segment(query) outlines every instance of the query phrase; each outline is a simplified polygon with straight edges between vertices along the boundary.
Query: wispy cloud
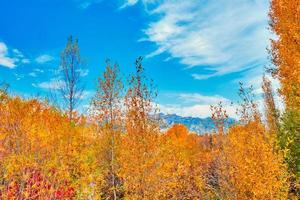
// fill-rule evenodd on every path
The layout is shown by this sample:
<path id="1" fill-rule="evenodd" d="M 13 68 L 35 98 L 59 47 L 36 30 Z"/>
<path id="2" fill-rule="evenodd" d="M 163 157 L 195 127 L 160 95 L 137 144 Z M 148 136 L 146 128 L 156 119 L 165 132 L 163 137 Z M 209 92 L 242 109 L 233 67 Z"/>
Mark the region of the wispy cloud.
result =
<path id="1" fill-rule="evenodd" d="M 55 79 L 54 78 L 48 81 L 42 82 L 37 84 L 33 83 L 32 86 L 38 88 L 50 90 L 57 90 L 65 86 L 65 82 L 61 80 Z"/>
<path id="2" fill-rule="evenodd" d="M 24 78 L 26 76 L 24 74 L 20 74 L 14 73 L 14 77 L 15 76 L 17 81 L 18 81 Z"/>
<path id="3" fill-rule="evenodd" d="M 79 8 L 83 9 L 87 9 L 88 8 L 93 4 L 99 3 L 103 1 L 104 0 L 74 0 L 78 3 L 79 7 Z"/>
<path id="4" fill-rule="evenodd" d="M 24 64 L 29 64 L 30 62 L 30 60 L 25 58 L 20 60 L 22 61 L 21 62 Z"/>
<path id="5" fill-rule="evenodd" d="M 5 66 L 3 67 L 14 68 L 16 66 L 15 61 L 14 59 L 8 56 L 8 49 L 5 43 L 1 42 L 0 43 L 0 65 Z"/>
<path id="6" fill-rule="evenodd" d="M 160 111 L 166 114 L 176 114 L 180 116 L 187 117 L 198 117 L 202 118 L 211 117 L 211 114 L 210 105 L 202 105 L 198 104 L 190 106 L 184 106 L 172 104 L 161 105 L 160 103 L 159 107 Z M 236 118 L 236 108 L 238 107 L 231 105 L 227 105 L 223 108 L 225 108 L 229 116 L 233 118 Z"/>
<path id="7" fill-rule="evenodd" d="M 29 74 L 28 72 L 28 76 L 35 77 L 39 77 L 37 76 L 41 74 L 44 73 L 44 70 L 37 68 L 33 69 Z"/>
<path id="8" fill-rule="evenodd" d="M 139 0 L 126 0 L 120 8 L 121 9 L 131 6 L 135 5 L 138 1 Z"/>
<path id="9" fill-rule="evenodd" d="M 9 50 L 9 49 L 5 43 L 4 42 L 0 42 L 0 66 L 3 66 L 12 69 L 16 67 L 17 65 L 22 64 L 26 64 L 30 63 L 30 60 L 26 58 L 20 50 L 16 49 Z"/>
<path id="10" fill-rule="evenodd" d="M 156 44 L 157 49 L 147 56 L 150 57 L 167 52 L 171 57 L 179 59 L 181 63 L 190 67 L 201 67 L 212 72 L 209 74 L 193 74 L 194 79 L 204 79 L 263 66 L 267 61 L 267 54 L 266 50 L 270 34 L 267 29 L 268 11 L 268 1 L 264 0 L 213 0 L 207 1 L 183 0 L 162 0 L 157 2 L 153 9 L 148 12 L 153 17 L 148 26 L 144 31 L 145 37 L 140 41 L 149 41 Z M 130 5 L 129 1 L 124 5 Z M 148 1 L 142 1 L 147 5 Z"/>
<path id="11" fill-rule="evenodd" d="M 35 72 L 30 72 L 28 75 L 32 77 L 37 77 L 37 73 Z"/>
<path id="12" fill-rule="evenodd" d="M 44 73 L 44 70 L 37 68 L 36 68 L 32 71 L 40 73 Z"/>
<path id="13" fill-rule="evenodd" d="M 46 81 L 38 83 L 33 83 L 32 86 L 38 88 L 46 90 L 51 90 L 56 91 L 66 87 L 66 83 L 64 81 L 57 78 L 53 78 L 48 81 Z M 79 93 L 75 94 L 75 97 L 82 100 L 84 99 L 88 99 L 92 97 L 94 95 L 94 91 L 83 90 L 82 92 L 77 92 Z"/>
<path id="14" fill-rule="evenodd" d="M 233 118 L 238 119 L 239 117 L 236 112 L 240 107 L 237 101 L 232 102 L 232 101 L 224 97 L 217 95 L 211 96 L 207 96 L 197 93 L 173 93 L 169 94 L 164 94 L 176 101 L 181 103 L 174 103 L 158 104 L 160 111 L 166 114 L 176 114 L 180 116 L 187 117 L 191 116 L 192 117 L 196 117 L 205 118 L 211 116 L 211 112 L 210 105 L 216 105 L 221 101 L 229 117 Z M 254 88 L 255 101 L 258 107 L 258 109 L 262 114 L 265 113 L 265 105 L 262 94 L 262 90 L 260 90 L 261 86 L 261 80 L 256 80 Z M 274 97 L 276 106 L 280 111 L 284 111 L 284 106 L 283 101 L 276 91 L 276 87 L 278 87 L 278 82 L 270 77 L 267 77 L 272 81 L 274 88 Z M 248 87 L 251 83 L 251 81 L 244 86 Z M 262 78 L 261 76 L 258 78 Z"/>
<path id="15" fill-rule="evenodd" d="M 224 97 L 219 95 L 215 95 L 209 96 L 198 93 L 190 93 L 176 92 L 173 92 L 169 93 L 163 93 L 162 92 L 161 97 L 172 100 L 176 100 L 176 102 L 180 102 L 180 104 L 185 105 L 197 104 L 206 105 L 212 105 L 216 104 L 220 102 L 226 103 L 230 103 L 231 101 L 228 99 Z"/>
<path id="16" fill-rule="evenodd" d="M 11 50 L 13 51 L 13 52 L 16 56 L 16 57 L 20 58 L 24 58 L 24 55 L 23 54 L 20 50 L 16 49 Z"/>
<path id="17" fill-rule="evenodd" d="M 84 77 L 88 75 L 89 74 L 89 70 L 87 69 L 79 69 L 77 70 L 82 78 L 83 77 Z"/>
<path id="18" fill-rule="evenodd" d="M 79 97 L 82 101 L 83 99 L 88 100 L 96 93 L 93 91 L 84 90 L 80 95 L 76 95 L 79 96 Z"/>
<path id="19" fill-rule="evenodd" d="M 39 56 L 34 60 L 38 63 L 41 64 L 49 62 L 55 59 L 53 58 L 55 57 L 51 57 L 53 56 L 46 54 L 44 54 Z"/>
<path id="20" fill-rule="evenodd" d="M 167 114 L 177 114 L 177 115 L 186 117 L 188 116 L 205 118 L 203 117 L 210 117 L 211 115 L 210 105 L 215 105 L 221 102 L 225 105 L 225 108 L 230 116 L 232 117 L 236 117 L 236 113 L 235 113 L 237 106 L 233 105 L 230 100 L 224 97 L 217 95 L 209 96 L 203 95 L 199 93 L 167 93 L 169 94 L 164 94 L 164 96 L 168 97 L 177 102 L 180 102 L 180 104 L 176 103 L 177 104 L 159 104 L 160 111 Z"/>

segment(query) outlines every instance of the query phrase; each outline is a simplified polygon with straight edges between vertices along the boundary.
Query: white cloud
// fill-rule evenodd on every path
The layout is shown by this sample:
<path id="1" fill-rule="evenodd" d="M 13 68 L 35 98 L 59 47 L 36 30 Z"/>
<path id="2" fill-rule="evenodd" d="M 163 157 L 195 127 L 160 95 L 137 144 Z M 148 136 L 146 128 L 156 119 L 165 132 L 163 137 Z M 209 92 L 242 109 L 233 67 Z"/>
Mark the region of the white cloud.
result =
<path id="1" fill-rule="evenodd" d="M 89 8 L 92 4 L 96 4 L 102 2 L 102 0 L 74 0 L 78 2 L 79 2 L 79 8 L 84 9 L 85 9 Z"/>
<path id="2" fill-rule="evenodd" d="M 176 114 L 180 116 L 187 117 L 189 116 L 194 117 L 199 117 L 203 118 L 212 116 L 211 115 L 210 105 L 216 105 L 220 102 L 222 102 L 230 117 L 232 117 L 236 118 L 236 110 L 237 106 L 232 104 L 230 100 L 224 97 L 217 95 L 211 96 L 207 96 L 197 93 L 169 93 L 167 94 L 163 94 L 163 96 L 165 96 L 174 101 L 175 100 L 176 102 L 180 102 L 180 104 L 159 104 L 160 111 L 166 114 Z"/>
<path id="3" fill-rule="evenodd" d="M 30 72 L 28 75 L 32 77 L 37 77 L 37 74 L 34 72 Z"/>
<path id="4" fill-rule="evenodd" d="M 148 10 L 148 5 L 150 5 L 155 4 L 160 2 L 162 0 L 123 0 L 123 2 L 121 6 L 120 5 L 119 9 L 123 9 L 128 7 L 136 5 L 138 2 L 142 2 L 144 5 L 146 10 Z"/>
<path id="5" fill-rule="evenodd" d="M 44 70 L 37 68 L 36 69 L 35 67 L 34 72 L 43 73 L 44 73 Z"/>
<path id="6" fill-rule="evenodd" d="M 210 105 L 202 105 L 198 104 L 190 106 L 183 106 L 172 104 L 169 104 L 165 105 L 159 105 L 159 107 L 160 111 L 166 114 L 176 114 L 180 116 L 187 117 L 198 117 L 202 118 L 211 117 L 211 114 Z M 225 105 L 224 108 L 229 116 L 229 117 L 236 118 L 236 108 L 238 107 L 231 105 Z"/>
<path id="7" fill-rule="evenodd" d="M 23 59 L 20 61 L 24 64 L 29 64 L 30 62 L 30 60 L 28 59 Z"/>
<path id="8" fill-rule="evenodd" d="M 230 103 L 230 100 L 224 97 L 217 95 L 211 96 L 207 96 L 197 93 L 170 93 L 172 94 L 167 94 L 171 99 L 175 99 L 182 104 L 193 104 L 195 103 L 203 105 L 208 104 L 213 105 L 211 104 L 216 104 L 220 102 L 226 103 Z"/>
<path id="9" fill-rule="evenodd" d="M 25 77 L 24 74 L 19 74 L 15 73 L 14 75 L 15 75 L 17 81 L 18 79 L 18 81 L 24 78 Z"/>
<path id="10" fill-rule="evenodd" d="M 90 91 L 85 90 L 80 94 L 76 94 L 76 96 L 80 97 L 78 98 L 82 100 L 85 99 L 89 99 L 93 96 L 95 92 L 94 91 Z"/>
<path id="11" fill-rule="evenodd" d="M 33 77 L 37 77 L 39 74 L 44 73 L 44 72 L 45 71 L 38 68 L 34 68 L 36 69 L 32 69 L 34 70 L 28 74 L 29 76 Z"/>
<path id="12" fill-rule="evenodd" d="M 32 86 L 35 87 L 43 89 L 57 90 L 65 86 L 65 82 L 61 80 L 56 79 L 52 79 L 49 81 L 43 82 L 36 84 L 33 83 Z"/>
<path id="13" fill-rule="evenodd" d="M 4 42 L 0 42 L 0 66 L 3 66 L 11 69 L 15 68 L 18 64 L 26 64 L 30 63 L 30 60 L 26 58 L 20 50 L 16 49 L 9 50 L 7 46 Z"/>
<path id="14" fill-rule="evenodd" d="M 214 96 L 205 96 L 201 94 L 197 93 L 174 93 L 172 94 L 167 94 L 171 99 L 181 103 L 161 104 L 157 104 L 161 112 L 167 114 L 176 114 L 180 116 L 187 117 L 201 117 L 199 118 L 211 117 L 211 113 L 210 106 L 212 105 L 216 105 L 221 101 L 229 117 L 233 118 L 238 119 L 239 117 L 236 112 L 239 107 L 238 102 L 232 102 L 228 99 L 218 95 Z M 277 81 L 268 76 L 268 78 L 272 81 L 274 90 L 274 96 L 276 107 L 282 112 L 284 109 L 284 104 L 282 99 L 276 91 L 276 87 Z M 265 112 L 265 107 L 264 100 L 262 95 L 262 91 L 254 90 L 255 95 L 255 101 L 258 107 L 258 109 L 263 115 Z M 256 79 L 257 85 L 257 89 L 261 87 L 261 81 Z M 251 86 L 247 84 L 245 87 Z"/>
<path id="15" fill-rule="evenodd" d="M 87 76 L 89 74 L 89 70 L 87 69 L 78 69 L 77 72 L 79 72 L 80 76 L 83 77 Z"/>
<path id="16" fill-rule="evenodd" d="M 8 54 L 8 49 L 5 43 L 1 42 L 0 43 L 0 65 L 5 67 L 12 68 L 16 67 L 16 64 L 14 58 L 9 57 Z"/>
<path id="17" fill-rule="evenodd" d="M 24 58 L 24 57 L 23 53 L 19 50 L 18 49 L 14 49 L 12 50 L 16 57 L 20 58 Z"/>
<path id="18" fill-rule="evenodd" d="M 182 64 L 192 67 L 201 67 L 212 72 L 209 74 L 193 74 L 194 79 L 206 79 L 214 76 L 218 76 L 263 66 L 267 61 L 267 54 L 266 49 L 270 35 L 267 29 L 268 23 L 268 1 L 264 0 L 212 0 L 206 1 L 202 0 L 161 0 L 154 9 L 150 10 L 149 15 L 155 16 L 144 31 L 145 37 L 141 41 L 149 41 L 157 44 L 157 49 L 147 56 L 150 57 L 163 53 L 167 53 L 174 58 L 178 58 Z M 131 5 L 128 0 L 126 4 Z M 150 2 L 142 1 L 146 4 Z"/>
<path id="19" fill-rule="evenodd" d="M 66 87 L 66 85 L 64 81 L 56 78 L 53 78 L 48 81 L 42 82 L 37 84 L 33 83 L 32 86 L 34 87 L 43 89 L 48 90 L 58 90 Z M 84 100 L 91 98 L 94 94 L 94 91 L 83 90 L 82 92 L 77 92 L 75 95 L 75 97 L 79 99 Z"/>
<path id="20" fill-rule="evenodd" d="M 54 60 L 54 57 L 51 56 L 47 54 L 43 54 L 45 55 L 41 55 L 36 58 L 35 61 L 40 64 L 46 63 L 51 61 Z"/>
<path id="21" fill-rule="evenodd" d="M 121 5 L 120 9 L 126 8 L 126 7 L 135 5 L 138 1 L 139 0 L 126 0 L 122 6 Z"/>

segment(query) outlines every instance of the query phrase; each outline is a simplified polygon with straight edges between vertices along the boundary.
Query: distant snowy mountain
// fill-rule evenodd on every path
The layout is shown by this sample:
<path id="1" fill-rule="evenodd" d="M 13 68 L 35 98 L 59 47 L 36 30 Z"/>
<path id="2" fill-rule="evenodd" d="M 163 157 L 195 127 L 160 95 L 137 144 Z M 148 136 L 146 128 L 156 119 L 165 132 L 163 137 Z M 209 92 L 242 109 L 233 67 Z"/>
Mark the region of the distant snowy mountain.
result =
<path id="1" fill-rule="evenodd" d="M 164 129 L 165 129 L 172 126 L 174 124 L 182 124 L 186 126 L 190 131 L 195 132 L 199 134 L 203 134 L 205 133 L 212 132 L 214 129 L 215 128 L 214 123 L 212 119 L 208 117 L 207 118 L 187 117 L 182 117 L 175 114 L 166 114 L 160 113 L 159 115 L 159 119 L 160 119 L 162 123 L 161 127 Z M 229 126 L 235 123 L 235 120 L 231 118 L 227 121 L 229 122 L 228 124 Z"/>

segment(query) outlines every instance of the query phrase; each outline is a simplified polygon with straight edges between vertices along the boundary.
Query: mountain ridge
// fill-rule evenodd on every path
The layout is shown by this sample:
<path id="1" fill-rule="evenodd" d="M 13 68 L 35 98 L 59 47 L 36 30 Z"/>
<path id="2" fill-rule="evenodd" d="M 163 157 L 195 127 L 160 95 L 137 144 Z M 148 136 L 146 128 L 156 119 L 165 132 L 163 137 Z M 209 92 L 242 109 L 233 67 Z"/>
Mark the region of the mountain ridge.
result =
<path id="1" fill-rule="evenodd" d="M 158 116 L 160 120 L 162 123 L 161 127 L 162 129 L 166 129 L 170 127 L 175 124 L 182 124 L 186 126 L 191 132 L 194 132 L 198 134 L 202 134 L 209 133 L 215 130 L 215 125 L 213 121 L 210 117 L 203 118 L 197 117 L 186 117 L 180 116 L 176 114 L 171 114 L 159 113 Z M 236 122 L 233 118 L 229 118 L 228 121 L 227 128 Z"/>

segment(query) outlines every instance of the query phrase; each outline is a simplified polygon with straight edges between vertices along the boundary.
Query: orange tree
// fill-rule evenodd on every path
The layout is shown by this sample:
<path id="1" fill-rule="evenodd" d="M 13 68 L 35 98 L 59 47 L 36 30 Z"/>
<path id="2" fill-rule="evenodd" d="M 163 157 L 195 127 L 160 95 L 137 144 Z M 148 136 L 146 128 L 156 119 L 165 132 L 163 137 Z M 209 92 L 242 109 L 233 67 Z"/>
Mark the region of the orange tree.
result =
<path id="1" fill-rule="evenodd" d="M 289 171 L 291 172 L 291 191 L 298 194 L 300 196 L 300 123 L 300 64 L 299 60 L 300 52 L 300 36 L 299 32 L 300 20 L 300 16 L 299 12 L 300 4 L 300 0 L 271 0 L 270 17 L 270 25 L 273 32 L 277 35 L 276 39 L 272 40 L 272 47 L 270 52 L 272 56 L 272 60 L 274 65 L 273 73 L 279 80 L 281 84 L 280 92 L 284 98 L 286 108 L 281 125 L 280 132 L 278 136 L 278 142 L 281 148 L 286 152 L 285 159 L 289 167 Z"/>
<path id="2" fill-rule="evenodd" d="M 283 163 L 282 156 L 274 151 L 271 135 L 266 131 L 263 125 L 258 122 L 251 122 L 243 126 L 238 125 L 230 129 L 226 137 L 223 141 L 221 154 L 220 158 L 221 162 L 219 169 L 219 177 L 220 193 L 219 195 L 221 199 L 287 199 L 286 168 Z"/>

